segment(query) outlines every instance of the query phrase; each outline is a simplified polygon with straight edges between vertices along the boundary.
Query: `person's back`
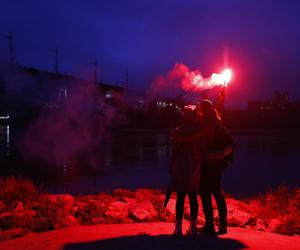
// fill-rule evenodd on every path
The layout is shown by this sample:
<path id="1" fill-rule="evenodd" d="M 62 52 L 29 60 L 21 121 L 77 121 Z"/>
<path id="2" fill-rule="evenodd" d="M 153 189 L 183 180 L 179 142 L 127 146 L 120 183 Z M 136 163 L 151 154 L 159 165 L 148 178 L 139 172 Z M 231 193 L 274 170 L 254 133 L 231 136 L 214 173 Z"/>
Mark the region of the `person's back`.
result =
<path id="1" fill-rule="evenodd" d="M 227 232 L 227 207 L 225 198 L 223 194 L 221 183 L 221 179 L 223 171 L 221 164 L 224 163 L 224 157 L 230 153 L 230 147 L 222 147 L 222 138 L 219 138 L 218 129 L 222 128 L 221 127 L 221 118 L 219 117 L 217 112 L 209 101 L 206 100 L 202 101 L 203 122 L 208 129 L 206 130 L 210 132 L 207 142 L 207 147 L 208 153 L 206 158 L 202 160 L 201 176 L 200 187 L 200 192 L 205 219 L 205 226 L 200 230 L 204 233 L 208 233 L 210 234 L 215 233 L 214 224 L 213 208 L 212 205 L 211 196 L 213 195 L 216 201 L 220 220 L 219 233 L 222 234 Z M 221 145 L 217 145 L 218 142 Z"/>
<path id="2" fill-rule="evenodd" d="M 198 191 L 199 187 L 200 175 L 200 170 L 201 156 L 200 151 L 199 140 L 195 139 L 195 140 L 187 142 L 180 142 L 172 141 L 172 160 L 171 173 L 172 171 L 171 180 L 171 186 L 172 190 L 180 192 Z M 183 124 L 172 132 L 171 138 L 175 138 L 179 136 L 182 136 L 190 134 L 194 134 L 197 129 L 198 131 L 198 124 L 189 123 L 187 124 Z"/>
<path id="3" fill-rule="evenodd" d="M 175 233 L 178 237 L 182 235 L 182 222 L 184 211 L 184 201 L 187 193 L 189 197 L 190 205 L 191 222 L 190 227 L 192 234 L 196 234 L 196 221 L 198 213 L 198 206 L 197 193 L 199 189 L 200 181 L 200 168 L 201 164 L 199 139 L 196 135 L 193 140 L 183 142 L 176 140 L 177 137 L 186 136 L 193 134 L 199 130 L 199 124 L 197 118 L 196 106 L 189 105 L 184 107 L 183 118 L 183 123 L 171 133 L 171 144 L 172 150 L 170 171 L 171 175 L 171 180 L 170 187 L 172 190 L 177 192 L 176 209 L 176 216 Z"/>

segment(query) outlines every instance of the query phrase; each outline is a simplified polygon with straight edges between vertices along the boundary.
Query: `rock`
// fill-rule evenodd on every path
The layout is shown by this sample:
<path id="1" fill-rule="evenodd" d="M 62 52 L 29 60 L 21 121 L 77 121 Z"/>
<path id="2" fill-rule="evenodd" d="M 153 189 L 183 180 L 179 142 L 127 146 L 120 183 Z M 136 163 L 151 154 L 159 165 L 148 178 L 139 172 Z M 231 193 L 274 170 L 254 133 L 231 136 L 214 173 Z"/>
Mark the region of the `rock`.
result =
<path id="1" fill-rule="evenodd" d="M 98 200 L 100 196 L 96 195 L 84 195 L 86 196 L 78 197 L 76 198 L 76 202 L 88 202 L 90 200 Z"/>
<path id="2" fill-rule="evenodd" d="M 7 230 L 3 231 L 0 231 L 0 241 L 3 240 L 7 240 L 15 238 L 20 237 L 26 234 L 26 232 L 21 228 L 15 228 Z"/>
<path id="3" fill-rule="evenodd" d="M 25 216 L 32 218 L 37 215 L 37 212 L 31 209 L 29 210 L 25 210 L 25 214 L 24 212 Z"/>
<path id="4" fill-rule="evenodd" d="M 131 219 L 127 217 L 122 219 L 122 223 L 134 223 L 134 220 Z"/>
<path id="5" fill-rule="evenodd" d="M 87 203 L 85 202 L 76 201 L 75 205 L 74 203 L 74 208 L 75 206 L 79 208 L 78 209 L 82 210 L 86 209 L 87 205 Z"/>
<path id="6" fill-rule="evenodd" d="M 144 200 L 146 201 L 141 202 L 138 206 L 131 211 L 131 216 L 132 216 L 134 220 L 141 221 L 149 221 L 154 219 L 156 215 L 156 212 L 152 204 L 149 200 Z"/>
<path id="7" fill-rule="evenodd" d="M 103 195 L 98 196 L 99 201 L 100 201 L 108 206 L 108 205 L 114 201 L 115 199 L 114 200 L 113 196 L 107 194 L 103 194 Z"/>
<path id="8" fill-rule="evenodd" d="M 165 209 L 165 212 L 170 215 L 173 216 L 175 216 L 176 212 L 176 199 L 171 198 L 168 203 Z"/>
<path id="9" fill-rule="evenodd" d="M 121 197 L 119 200 L 119 201 L 124 202 L 128 204 L 128 209 L 130 210 L 134 209 L 137 205 L 137 204 L 136 200 L 131 198 L 125 197 Z"/>
<path id="10" fill-rule="evenodd" d="M 271 233 L 272 232 L 276 233 L 278 228 L 281 224 L 281 220 L 277 218 L 278 219 L 271 219 L 268 225 L 268 229 Z"/>
<path id="11" fill-rule="evenodd" d="M 136 192 L 136 197 L 135 195 L 136 200 L 143 201 L 150 200 L 152 199 L 154 195 L 152 190 L 150 189 L 137 189 Z"/>
<path id="12" fill-rule="evenodd" d="M 102 202 L 103 201 L 97 200 L 91 200 L 87 203 L 87 207 L 85 211 L 89 216 L 94 217 L 100 218 L 101 217 L 104 215 L 106 210 L 107 210 L 107 205 Z"/>
<path id="13" fill-rule="evenodd" d="M 5 206 L 4 202 L 0 200 L 0 211 L 5 210 Z"/>
<path id="14" fill-rule="evenodd" d="M 7 212 L 0 214 L 0 220 L 7 218 L 7 217 L 11 217 L 12 216 L 12 212 Z"/>
<path id="15" fill-rule="evenodd" d="M 254 228 L 255 230 L 262 231 L 266 231 L 267 228 L 266 227 L 262 219 L 258 219 L 256 222 L 256 224 Z"/>
<path id="16" fill-rule="evenodd" d="M 204 217 L 198 216 L 197 221 L 197 225 L 205 225 L 205 221 Z"/>
<path id="17" fill-rule="evenodd" d="M 250 206 L 243 202 L 233 199 L 226 199 L 227 206 L 230 210 L 230 208 L 235 208 L 233 209 L 237 208 L 242 211 L 249 212 L 251 211 Z"/>
<path id="18" fill-rule="evenodd" d="M 14 211 L 19 212 L 24 210 L 24 207 L 22 202 L 16 202 L 13 204 L 14 210 Z"/>
<path id="19" fill-rule="evenodd" d="M 13 216 L 18 219 L 29 219 L 34 217 L 37 213 L 36 211 L 32 210 L 22 210 L 24 211 L 15 212 L 14 211 Z"/>
<path id="20" fill-rule="evenodd" d="M 246 225 L 249 221 L 251 219 L 251 215 L 249 213 L 242 211 L 237 208 L 234 208 L 236 209 L 229 211 L 228 209 L 228 225 L 231 226 L 242 227 Z"/>
<path id="21" fill-rule="evenodd" d="M 256 200 L 253 200 L 249 203 L 249 207 L 252 209 L 258 209 L 256 208 L 260 207 L 260 202 Z"/>
<path id="22" fill-rule="evenodd" d="M 63 220 L 63 224 L 68 227 L 71 226 L 75 226 L 79 225 L 79 223 L 77 219 L 78 218 L 76 218 L 72 215 L 67 215 Z"/>
<path id="23" fill-rule="evenodd" d="M 115 201 L 109 206 L 105 214 L 105 215 L 107 218 L 120 219 L 124 218 L 128 216 L 128 204 L 123 202 L 117 201 Z"/>
<path id="24" fill-rule="evenodd" d="M 58 197 L 59 201 L 63 203 L 63 204 L 65 211 L 71 211 L 73 207 L 74 203 L 75 200 L 73 196 L 66 194 L 68 195 L 59 195 Z"/>
<path id="25" fill-rule="evenodd" d="M 228 220 L 228 225 L 231 226 L 243 227 L 244 226 L 250 221 L 251 217 L 250 210 L 247 204 L 244 203 L 233 199 L 227 199 Z"/>
<path id="26" fill-rule="evenodd" d="M 51 194 L 46 196 L 49 202 L 53 204 L 58 204 L 56 203 L 62 204 L 65 210 L 67 211 L 71 211 L 75 201 L 74 197 L 68 194 Z"/>
<path id="27" fill-rule="evenodd" d="M 118 197 L 124 197 L 135 198 L 135 194 L 136 196 L 135 192 L 131 191 L 132 190 L 122 189 L 114 189 L 113 192 L 113 196 Z"/>
<path id="28" fill-rule="evenodd" d="M 105 219 L 103 217 L 99 218 L 95 218 L 97 217 L 93 218 L 92 217 L 91 223 L 94 224 L 102 224 L 106 223 Z"/>
<path id="29" fill-rule="evenodd" d="M 6 212 L 1 214 L 0 215 L 0 229 L 5 230 L 10 229 L 16 225 L 17 219 L 15 215 L 11 212 Z"/>
<path id="30" fill-rule="evenodd" d="M 44 204 L 44 202 L 38 201 L 31 201 L 30 204 L 31 209 L 39 211 L 37 210 L 39 210 L 43 208 Z"/>

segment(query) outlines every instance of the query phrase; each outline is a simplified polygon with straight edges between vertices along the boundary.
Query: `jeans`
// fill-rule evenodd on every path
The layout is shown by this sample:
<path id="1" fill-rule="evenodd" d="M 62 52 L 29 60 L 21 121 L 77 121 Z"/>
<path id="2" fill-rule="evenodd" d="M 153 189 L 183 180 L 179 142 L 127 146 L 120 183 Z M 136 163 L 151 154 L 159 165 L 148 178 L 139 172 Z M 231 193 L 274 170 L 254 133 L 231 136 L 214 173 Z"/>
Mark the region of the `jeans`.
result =
<path id="1" fill-rule="evenodd" d="M 176 209 L 176 218 L 177 220 L 181 220 L 183 219 L 184 211 L 184 203 L 186 195 L 187 194 L 189 198 L 190 208 L 190 216 L 191 220 L 196 220 L 198 215 L 198 207 L 197 192 L 177 192 Z"/>
<path id="2" fill-rule="evenodd" d="M 225 198 L 222 189 L 221 180 L 222 172 L 215 172 L 210 170 L 215 166 L 203 166 L 204 168 L 202 172 L 200 188 L 200 192 L 203 209 L 205 220 L 207 226 L 214 226 L 214 221 L 212 201 L 212 196 L 214 196 L 216 202 L 221 226 L 227 226 L 227 206 Z"/>

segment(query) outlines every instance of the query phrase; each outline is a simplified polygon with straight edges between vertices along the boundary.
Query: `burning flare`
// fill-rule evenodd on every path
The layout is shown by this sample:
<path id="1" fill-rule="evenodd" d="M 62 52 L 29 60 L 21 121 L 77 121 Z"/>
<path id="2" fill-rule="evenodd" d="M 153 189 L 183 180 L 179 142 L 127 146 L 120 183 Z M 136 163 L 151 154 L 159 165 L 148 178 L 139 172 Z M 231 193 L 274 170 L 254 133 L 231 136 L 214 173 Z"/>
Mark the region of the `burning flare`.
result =
<path id="1" fill-rule="evenodd" d="M 227 86 L 227 85 L 230 81 L 232 77 L 232 71 L 229 69 L 225 69 L 221 74 L 213 73 L 210 79 L 212 81 L 212 85 L 222 85 Z"/>

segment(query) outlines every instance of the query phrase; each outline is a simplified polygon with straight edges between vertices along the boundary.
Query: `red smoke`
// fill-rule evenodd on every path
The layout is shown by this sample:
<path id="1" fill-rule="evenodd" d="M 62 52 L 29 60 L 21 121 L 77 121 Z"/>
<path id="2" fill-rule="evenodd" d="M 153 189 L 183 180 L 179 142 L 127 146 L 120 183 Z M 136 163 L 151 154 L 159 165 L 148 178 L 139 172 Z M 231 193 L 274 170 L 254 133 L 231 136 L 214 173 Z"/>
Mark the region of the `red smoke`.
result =
<path id="1" fill-rule="evenodd" d="M 209 77 L 205 78 L 198 69 L 192 70 L 186 65 L 182 63 L 176 63 L 172 69 L 164 76 L 158 76 L 154 81 L 152 85 L 152 90 L 157 93 L 164 93 L 169 92 L 174 93 L 174 91 L 182 90 L 186 92 L 197 92 L 201 91 L 225 84 L 229 83 L 231 76 L 231 72 L 228 68 L 221 74 L 214 73 Z"/>

